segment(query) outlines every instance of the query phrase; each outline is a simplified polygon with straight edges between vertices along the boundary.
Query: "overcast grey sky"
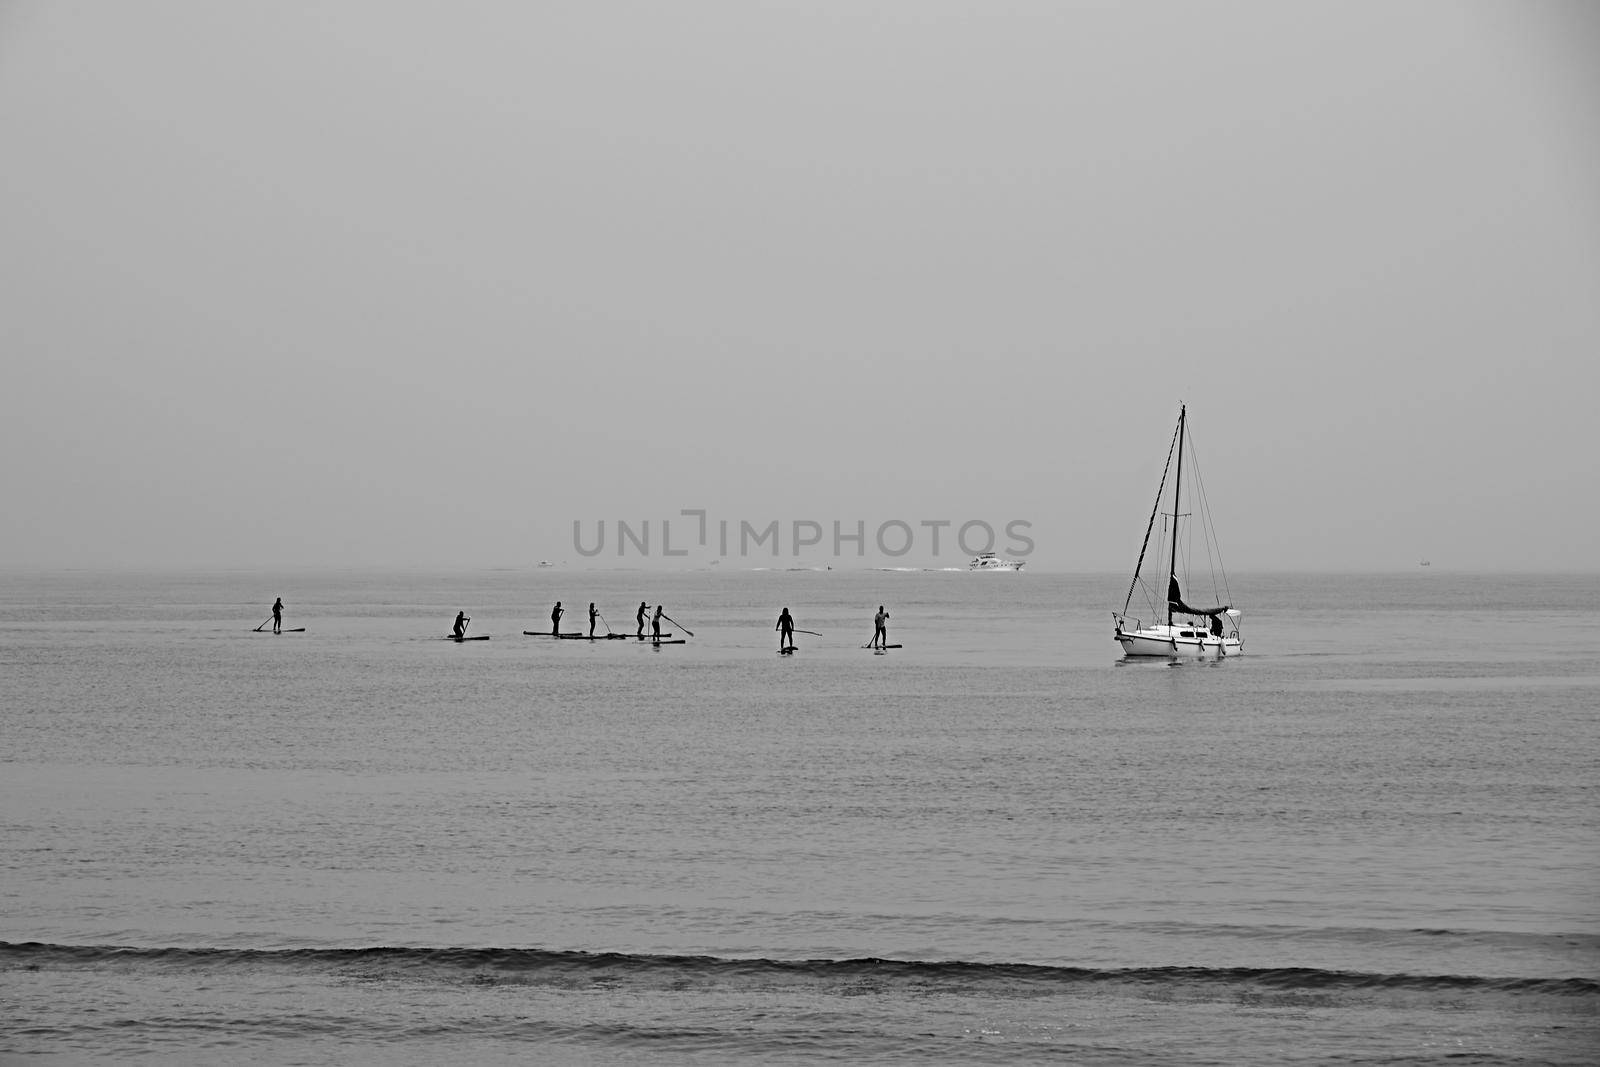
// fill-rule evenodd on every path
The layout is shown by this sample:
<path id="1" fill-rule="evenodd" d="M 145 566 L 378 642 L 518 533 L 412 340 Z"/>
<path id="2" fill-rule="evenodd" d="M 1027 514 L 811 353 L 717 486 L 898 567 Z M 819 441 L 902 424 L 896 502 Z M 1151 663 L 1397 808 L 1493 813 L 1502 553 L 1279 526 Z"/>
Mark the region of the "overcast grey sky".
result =
<path id="1" fill-rule="evenodd" d="M 457 565 L 573 560 L 573 522 L 662 520 L 699 507 L 714 521 L 927 521 L 1031 521 L 1036 570 L 1131 568 L 1180 401 L 1187 401 L 1225 559 L 1231 569 L 1414 567 L 1592 569 L 1600 510 L 1594 423 L 1600 349 L 1600 5 L 1577 2 L 1089 3 L 775 3 L 53 2 L 0 3 L 0 490 L 0 565 Z M 662 564 L 607 552 L 590 565 Z M 935 563 L 922 545 L 896 563 Z"/>

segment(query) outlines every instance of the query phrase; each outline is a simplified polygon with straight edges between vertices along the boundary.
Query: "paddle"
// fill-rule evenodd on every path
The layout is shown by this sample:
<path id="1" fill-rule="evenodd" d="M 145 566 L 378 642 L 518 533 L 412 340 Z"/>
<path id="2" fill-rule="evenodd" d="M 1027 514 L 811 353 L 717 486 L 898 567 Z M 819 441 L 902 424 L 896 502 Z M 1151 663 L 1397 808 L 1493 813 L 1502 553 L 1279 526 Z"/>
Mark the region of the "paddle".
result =
<path id="1" fill-rule="evenodd" d="M 609 634 L 613 632 L 611 627 L 602 614 L 597 612 L 597 617 L 606 628 L 607 633 Z"/>
<path id="2" fill-rule="evenodd" d="M 824 635 L 817 632 L 803 629 L 795 629 L 793 633 L 801 633 L 819 637 Z"/>
<path id="3" fill-rule="evenodd" d="M 691 637 L 696 636 L 687 627 L 673 619 L 663 611 L 662 617 L 680 628 Z"/>
<path id="4" fill-rule="evenodd" d="M 251 632 L 261 632 L 263 628 L 272 622 L 271 616 Z"/>

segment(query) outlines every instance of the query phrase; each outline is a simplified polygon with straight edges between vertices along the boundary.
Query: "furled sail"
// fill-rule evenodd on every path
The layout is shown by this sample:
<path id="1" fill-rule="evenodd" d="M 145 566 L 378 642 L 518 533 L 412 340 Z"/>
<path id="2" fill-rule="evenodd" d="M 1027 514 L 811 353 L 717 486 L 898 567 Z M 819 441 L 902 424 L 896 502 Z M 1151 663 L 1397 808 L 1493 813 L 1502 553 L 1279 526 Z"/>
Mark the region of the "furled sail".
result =
<path id="1" fill-rule="evenodd" d="M 1169 610 L 1197 616 L 1217 616 L 1229 611 L 1228 605 L 1203 609 L 1190 606 L 1183 601 L 1178 581 L 1174 575 L 1169 578 L 1168 602 Z"/>

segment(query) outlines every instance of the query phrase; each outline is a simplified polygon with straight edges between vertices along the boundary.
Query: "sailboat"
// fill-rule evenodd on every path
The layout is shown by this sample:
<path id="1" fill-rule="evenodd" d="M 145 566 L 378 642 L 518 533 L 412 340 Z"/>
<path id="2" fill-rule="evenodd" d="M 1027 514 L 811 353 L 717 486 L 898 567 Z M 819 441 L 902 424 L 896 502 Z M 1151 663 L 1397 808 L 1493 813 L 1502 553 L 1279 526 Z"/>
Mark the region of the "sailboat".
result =
<path id="1" fill-rule="evenodd" d="M 1239 629 L 1241 612 L 1225 603 L 1217 607 L 1194 607 L 1183 600 L 1183 585 L 1193 590 L 1191 563 L 1198 540 L 1204 543 L 1204 563 L 1210 564 L 1213 592 L 1221 600 L 1227 593 L 1226 577 L 1214 541 L 1214 535 L 1197 466 L 1189 443 L 1192 487 L 1189 496 L 1198 509 L 1199 523 L 1181 521 L 1196 516 L 1183 510 L 1185 444 L 1188 439 L 1185 405 L 1181 405 L 1178 422 L 1123 611 L 1114 613 L 1115 637 L 1126 657 L 1197 658 L 1222 658 L 1243 653 Z M 1128 614 L 1135 596 L 1140 591 L 1154 621 L 1147 623 Z M 1168 472 L 1174 474 L 1170 513 L 1161 511 Z M 1149 551 L 1158 513 L 1164 520 L 1153 557 Z M 1146 573 L 1146 557 L 1159 573 L 1159 577 Z M 1156 599 L 1164 586 L 1165 600 Z M 1182 563 L 1184 582 L 1178 580 Z"/>

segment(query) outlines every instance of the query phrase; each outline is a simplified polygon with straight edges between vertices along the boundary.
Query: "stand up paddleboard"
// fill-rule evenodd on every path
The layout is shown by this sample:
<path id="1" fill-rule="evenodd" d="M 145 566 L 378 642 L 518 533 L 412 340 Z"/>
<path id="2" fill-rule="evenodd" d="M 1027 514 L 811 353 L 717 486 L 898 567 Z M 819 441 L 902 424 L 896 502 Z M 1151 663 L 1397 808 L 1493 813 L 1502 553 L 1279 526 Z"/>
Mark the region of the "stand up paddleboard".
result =
<path id="1" fill-rule="evenodd" d="M 523 635 L 541 637 L 555 637 L 569 639 L 581 638 L 587 636 L 579 632 L 565 632 L 556 634 L 546 631 L 525 631 Z"/>
<path id="2" fill-rule="evenodd" d="M 305 627 L 297 628 L 285 628 L 277 633 L 302 633 L 307 631 Z M 256 630 L 251 632 L 267 634 L 274 634 L 274 631 L 268 630 Z"/>
<path id="3" fill-rule="evenodd" d="M 490 635 L 478 635 L 458 637 L 453 635 L 446 635 L 443 639 L 453 641 L 459 643 L 469 641 L 485 641 L 490 640 Z"/>

